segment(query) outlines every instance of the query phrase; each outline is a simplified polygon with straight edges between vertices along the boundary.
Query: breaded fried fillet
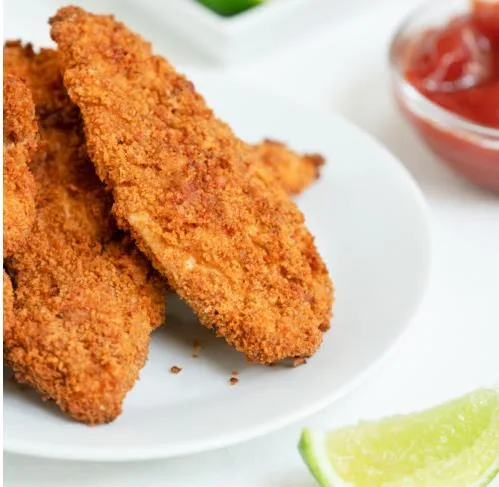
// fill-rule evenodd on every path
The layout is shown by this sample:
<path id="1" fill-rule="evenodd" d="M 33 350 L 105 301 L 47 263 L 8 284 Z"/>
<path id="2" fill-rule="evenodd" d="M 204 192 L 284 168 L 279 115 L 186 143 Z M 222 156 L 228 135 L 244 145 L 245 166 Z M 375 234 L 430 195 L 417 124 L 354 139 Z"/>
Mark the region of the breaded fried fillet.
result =
<path id="1" fill-rule="evenodd" d="M 112 202 L 96 175 L 86 153 L 79 111 L 70 101 L 63 86 L 55 51 L 44 50 L 36 56 L 29 46 L 23 47 L 17 43 L 9 43 L 4 50 L 5 69 L 25 78 L 32 91 L 40 124 L 41 148 L 32 166 L 38 188 L 36 220 L 24 251 L 13 256 L 9 269 L 15 279 L 15 325 L 6 330 L 4 341 L 5 358 L 19 381 L 28 383 L 40 391 L 44 397 L 54 400 L 61 409 L 75 419 L 90 424 L 108 422 L 120 414 L 124 398 L 135 382 L 146 360 L 151 331 L 164 317 L 164 285 L 135 247 L 117 232 L 110 210 Z"/>
<path id="2" fill-rule="evenodd" d="M 4 74 L 3 81 L 3 93 L 4 97 L 3 114 L 3 154 L 4 160 L 3 177 L 4 204 L 3 208 L 4 238 L 3 257 L 9 257 L 16 249 L 20 250 L 26 238 L 33 223 L 35 214 L 35 182 L 29 169 L 29 165 L 37 146 L 38 130 L 35 115 L 35 110 L 29 89 L 23 81 L 9 74 Z"/>
<path id="3" fill-rule="evenodd" d="M 305 227 L 303 216 L 280 187 L 268 183 L 268 178 L 259 171 L 248 171 L 253 149 L 236 138 L 230 128 L 216 118 L 189 81 L 177 73 L 163 58 L 152 55 L 150 45 L 112 17 L 94 15 L 74 6 L 59 10 L 51 20 L 53 39 L 57 42 L 64 70 L 64 82 L 72 99 L 82 111 L 89 154 L 100 177 L 112 192 L 114 199 L 113 211 L 121 228 L 129 230 L 138 245 L 181 297 L 189 303 L 202 321 L 253 362 L 272 363 L 288 357 L 308 357 L 316 351 L 329 324 L 332 301 L 332 285 L 326 268 L 315 248 L 312 237 Z"/>
<path id="4" fill-rule="evenodd" d="M 317 154 L 308 154 L 300 155 L 288 148 L 285 144 L 271 140 L 266 140 L 254 146 L 255 156 L 255 160 L 254 164 L 261 165 L 265 170 L 269 171 L 271 177 L 291 196 L 299 194 L 310 185 L 319 177 L 320 169 L 324 163 L 324 158 Z"/>
<path id="5" fill-rule="evenodd" d="M 14 321 L 13 309 L 14 307 L 14 299 L 12 285 L 10 278 L 3 270 L 3 324 L 4 332 L 10 329 Z"/>

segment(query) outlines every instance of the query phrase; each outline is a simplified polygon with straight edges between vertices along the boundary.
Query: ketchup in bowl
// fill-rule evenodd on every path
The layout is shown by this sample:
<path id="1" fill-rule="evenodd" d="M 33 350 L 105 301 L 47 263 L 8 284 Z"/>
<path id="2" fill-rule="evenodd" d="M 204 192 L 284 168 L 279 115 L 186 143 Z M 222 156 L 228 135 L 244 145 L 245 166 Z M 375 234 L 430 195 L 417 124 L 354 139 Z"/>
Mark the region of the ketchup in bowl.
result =
<path id="1" fill-rule="evenodd" d="M 415 106 L 403 88 L 397 89 L 397 96 L 404 112 L 414 124 L 428 145 L 453 167 L 473 181 L 489 188 L 499 190 L 499 1 L 480 0 L 473 3 L 468 13 L 452 16 L 439 27 L 433 27 L 422 30 L 408 39 L 404 37 L 403 48 L 395 50 L 392 44 L 392 56 L 398 56 L 396 64 L 404 83 L 408 84 L 431 103 Z M 432 103 L 445 110 L 438 112 L 431 107 Z M 401 31 L 397 37 L 403 36 Z"/>

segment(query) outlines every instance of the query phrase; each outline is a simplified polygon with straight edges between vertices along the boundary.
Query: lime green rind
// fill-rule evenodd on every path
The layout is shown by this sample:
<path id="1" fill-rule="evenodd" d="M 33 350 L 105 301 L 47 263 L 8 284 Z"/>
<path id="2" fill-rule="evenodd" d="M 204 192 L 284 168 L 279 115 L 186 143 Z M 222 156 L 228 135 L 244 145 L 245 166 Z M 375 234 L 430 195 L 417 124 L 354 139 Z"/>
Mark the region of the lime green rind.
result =
<path id="1" fill-rule="evenodd" d="M 493 471 L 482 480 L 479 481 L 476 485 L 471 487 L 485 487 L 489 485 L 495 478 L 498 475 L 499 471 L 499 463 L 498 461 L 498 465 L 496 465 Z"/>
<path id="2" fill-rule="evenodd" d="M 322 487 L 334 487 L 329 482 L 326 476 L 321 469 L 320 463 L 314 453 L 314 443 L 312 433 L 309 429 L 304 429 L 301 436 L 298 446 L 299 451 L 305 463 L 314 477 L 320 485 Z"/>
<path id="3" fill-rule="evenodd" d="M 305 462 L 312 474 L 322 487 L 423 487 L 486 487 L 499 472 L 499 389 L 482 389 L 434 408 L 422 412 L 389 418 L 376 422 L 361 423 L 357 426 L 343 428 L 326 434 L 304 429 L 298 447 Z"/>
<path id="4" fill-rule="evenodd" d="M 485 479 L 484 478 L 484 483 L 476 486 L 478 487 L 484 487 L 491 483 L 499 473 L 499 461 L 497 466 L 496 464 L 495 470 Z"/>

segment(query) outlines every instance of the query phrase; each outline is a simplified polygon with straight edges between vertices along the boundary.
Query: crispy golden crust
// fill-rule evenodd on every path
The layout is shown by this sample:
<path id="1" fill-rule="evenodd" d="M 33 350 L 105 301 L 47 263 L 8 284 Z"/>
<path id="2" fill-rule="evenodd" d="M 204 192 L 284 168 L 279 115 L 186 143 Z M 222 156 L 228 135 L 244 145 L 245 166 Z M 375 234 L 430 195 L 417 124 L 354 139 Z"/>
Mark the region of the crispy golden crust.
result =
<path id="1" fill-rule="evenodd" d="M 316 351 L 329 324 L 332 298 L 332 286 L 326 269 L 314 246 L 312 237 L 305 228 L 302 215 L 280 187 L 268 184 L 268 178 L 259 170 L 248 172 L 253 150 L 235 137 L 228 126 L 217 120 L 188 80 L 181 76 L 161 57 L 152 56 L 150 45 L 111 17 L 93 15 L 75 7 L 65 7 L 51 20 L 52 37 L 58 44 L 65 72 L 64 79 L 71 97 L 82 111 L 89 153 L 100 177 L 113 192 L 114 200 L 113 210 L 121 227 L 130 231 L 139 246 L 182 298 L 190 304 L 201 320 L 254 362 L 272 363 L 287 357 L 309 356 Z"/>
<path id="2" fill-rule="evenodd" d="M 33 177 L 29 170 L 29 164 L 37 146 L 37 127 L 33 102 L 29 90 L 23 81 L 9 74 L 5 74 L 3 80 L 4 103 L 3 108 L 3 141 L 4 175 L 3 183 L 4 199 L 3 213 L 4 231 L 4 245 L 3 254 L 4 258 L 11 256 L 15 251 L 21 249 L 33 223 L 35 215 L 35 185 Z"/>
<path id="3" fill-rule="evenodd" d="M 320 176 L 320 169 L 324 163 L 324 158 L 317 154 L 308 154 L 300 155 L 294 152 L 284 144 L 273 140 L 266 140 L 254 146 L 255 156 L 254 163 L 249 167 L 252 168 L 255 164 L 262 166 L 262 169 L 268 171 L 271 178 L 285 190 L 290 195 L 296 195 L 300 193 L 315 181 Z"/>
<path id="4" fill-rule="evenodd" d="M 30 48 L 11 44 L 3 50 L 7 68 L 25 77 L 31 87 L 39 119 L 42 144 L 33 165 L 33 171 L 39 190 L 37 201 L 37 217 L 24 252 L 14 256 L 9 266 L 16 283 L 15 298 L 15 324 L 4 336 L 5 359 L 13 369 L 18 380 L 32 385 L 46 397 L 54 400 L 62 410 L 77 420 L 92 424 L 112 421 L 121 411 L 123 399 L 135 382 L 146 359 L 151 329 L 164 319 L 164 285 L 131 243 L 119 235 L 110 214 L 111 200 L 102 187 L 86 154 L 78 109 L 70 101 L 63 86 L 55 51 L 45 50 L 36 56 Z"/>
<path id="5" fill-rule="evenodd" d="M 14 321 L 14 314 L 13 310 L 14 306 L 14 297 L 13 292 L 12 283 L 9 276 L 3 270 L 3 322 L 4 334 L 6 330 L 10 330 L 11 327 Z"/>

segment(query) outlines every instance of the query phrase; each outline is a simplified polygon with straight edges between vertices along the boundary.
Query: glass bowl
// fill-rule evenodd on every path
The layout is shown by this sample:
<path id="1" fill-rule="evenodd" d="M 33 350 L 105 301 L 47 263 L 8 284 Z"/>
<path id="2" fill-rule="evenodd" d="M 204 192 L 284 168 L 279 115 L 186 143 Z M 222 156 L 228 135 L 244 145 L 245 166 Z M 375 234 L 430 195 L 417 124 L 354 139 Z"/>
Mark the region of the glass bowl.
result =
<path id="1" fill-rule="evenodd" d="M 469 11 L 470 2 L 465 0 L 433 0 L 413 12 L 402 24 L 393 38 L 389 53 L 393 89 L 398 104 L 402 112 L 416 130 L 422 139 L 444 162 L 471 181 L 481 186 L 499 192 L 499 129 L 484 126 L 461 117 L 441 107 L 430 100 L 405 79 L 404 74 L 406 52 L 414 38 L 429 28 L 443 26 L 452 18 Z"/>

